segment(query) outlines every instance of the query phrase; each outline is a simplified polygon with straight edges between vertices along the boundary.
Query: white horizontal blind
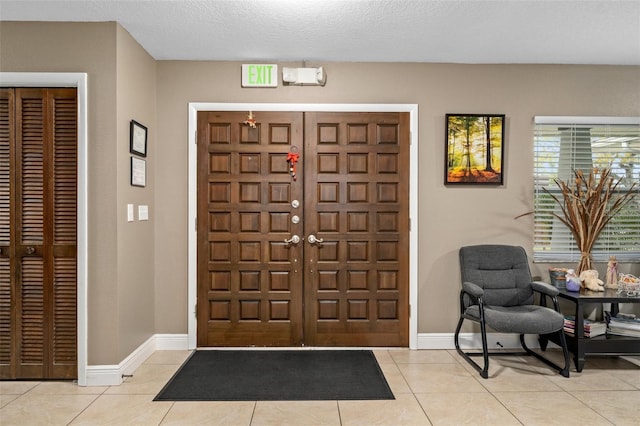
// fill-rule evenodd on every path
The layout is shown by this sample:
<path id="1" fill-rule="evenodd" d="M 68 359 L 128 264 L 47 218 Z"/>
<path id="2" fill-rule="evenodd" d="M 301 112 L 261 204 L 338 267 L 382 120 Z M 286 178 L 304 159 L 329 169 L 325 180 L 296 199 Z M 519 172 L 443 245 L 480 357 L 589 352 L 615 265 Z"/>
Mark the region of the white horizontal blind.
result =
<path id="1" fill-rule="evenodd" d="M 640 182 L 640 117 L 535 117 L 534 146 L 534 261 L 552 262 L 557 261 L 579 261 L 580 253 L 569 229 L 552 215 L 561 213 L 557 204 L 543 188 L 559 197 L 561 193 L 554 180 L 559 179 L 565 181 L 572 180 L 575 170 L 582 170 L 587 176 L 592 167 L 611 168 L 613 178 L 621 179 L 619 189 L 624 191 L 634 182 Z M 596 242 L 592 255 L 594 261 L 607 261 L 610 255 L 615 255 L 619 261 L 640 261 L 640 195 L 638 195 L 607 225 Z"/>

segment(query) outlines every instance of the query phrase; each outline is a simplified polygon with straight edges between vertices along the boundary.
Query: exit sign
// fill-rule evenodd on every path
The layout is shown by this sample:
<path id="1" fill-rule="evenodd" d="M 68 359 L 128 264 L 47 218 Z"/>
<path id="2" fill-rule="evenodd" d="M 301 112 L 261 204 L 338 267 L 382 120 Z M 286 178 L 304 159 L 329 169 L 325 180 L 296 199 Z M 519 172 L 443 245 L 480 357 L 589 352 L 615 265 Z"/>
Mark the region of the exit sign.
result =
<path id="1" fill-rule="evenodd" d="M 278 83 L 277 64 L 242 64 L 242 87 L 277 87 Z"/>

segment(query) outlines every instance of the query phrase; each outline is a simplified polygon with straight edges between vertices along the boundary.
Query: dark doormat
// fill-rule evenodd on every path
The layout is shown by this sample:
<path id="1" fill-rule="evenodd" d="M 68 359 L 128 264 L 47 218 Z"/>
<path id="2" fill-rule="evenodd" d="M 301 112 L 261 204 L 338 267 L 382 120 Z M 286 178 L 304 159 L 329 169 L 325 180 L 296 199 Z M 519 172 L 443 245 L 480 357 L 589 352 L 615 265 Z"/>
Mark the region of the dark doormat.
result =
<path id="1" fill-rule="evenodd" d="M 154 401 L 259 401 L 314 400 L 372 400 L 395 399 L 371 350 L 198 350 L 186 361 L 156 397 Z"/>

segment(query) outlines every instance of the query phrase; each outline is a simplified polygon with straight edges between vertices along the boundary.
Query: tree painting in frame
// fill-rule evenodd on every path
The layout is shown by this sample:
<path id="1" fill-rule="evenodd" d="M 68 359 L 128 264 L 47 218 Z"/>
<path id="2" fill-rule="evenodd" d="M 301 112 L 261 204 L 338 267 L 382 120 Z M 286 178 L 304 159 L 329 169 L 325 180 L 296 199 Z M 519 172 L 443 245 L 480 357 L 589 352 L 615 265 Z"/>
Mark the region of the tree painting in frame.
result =
<path id="1" fill-rule="evenodd" d="M 446 114 L 446 133 L 445 184 L 470 184 L 503 185 L 504 123 L 506 115 L 488 114 L 482 115 L 478 114 Z"/>

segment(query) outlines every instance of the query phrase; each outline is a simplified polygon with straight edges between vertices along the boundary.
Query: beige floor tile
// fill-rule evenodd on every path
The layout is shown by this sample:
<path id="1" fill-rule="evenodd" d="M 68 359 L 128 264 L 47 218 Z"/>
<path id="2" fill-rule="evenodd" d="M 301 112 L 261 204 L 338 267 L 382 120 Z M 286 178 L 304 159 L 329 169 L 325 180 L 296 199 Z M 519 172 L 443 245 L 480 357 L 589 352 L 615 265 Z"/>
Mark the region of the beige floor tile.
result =
<path id="1" fill-rule="evenodd" d="M 433 425 L 499 425 L 504 426 L 521 424 L 495 397 L 487 393 L 430 393 L 428 394 L 415 394 L 417 398 Z"/>
<path id="2" fill-rule="evenodd" d="M 459 364 L 400 364 L 399 368 L 412 391 L 416 393 L 441 392 L 486 392 L 486 389 L 475 379 L 474 375 Z"/>
<path id="3" fill-rule="evenodd" d="M 54 398 L 50 395 L 31 395 L 27 394 L 19 397 L 10 402 L 0 410 L 0 425 L 5 426 L 16 425 L 20 426 L 51 425 L 66 425 L 91 404 L 99 395 L 59 395 Z"/>
<path id="4" fill-rule="evenodd" d="M 155 396 L 166 384 L 177 370 L 180 365 L 170 364 L 143 364 L 133 373 L 133 377 L 127 378 L 120 386 L 112 386 L 104 392 L 106 394 L 138 394 L 151 395 Z"/>
<path id="5" fill-rule="evenodd" d="M 33 388 L 41 382 L 35 381 L 0 381 L 0 395 L 20 395 L 25 393 Z"/>
<path id="6" fill-rule="evenodd" d="M 523 374 L 530 373 L 536 373 L 543 376 L 559 376 L 559 372 L 532 356 L 522 355 L 495 355 L 489 357 L 489 378 L 494 378 L 498 377 L 506 371 L 513 370 L 521 371 Z M 454 357 L 469 371 L 480 377 L 478 372 L 463 357 L 456 353 Z M 472 359 L 482 367 L 484 362 L 482 356 L 474 356 Z M 560 354 L 560 358 L 550 357 L 553 362 L 558 362 L 563 357 Z"/>
<path id="7" fill-rule="evenodd" d="M 146 395 L 101 395 L 70 424 L 75 426 L 80 425 L 89 425 L 93 426 L 98 425 L 158 425 L 162 420 L 172 406 L 173 402 L 156 402 L 152 401 L 153 397 Z"/>
<path id="8" fill-rule="evenodd" d="M 579 373 L 572 371 L 568 380 L 559 375 L 548 378 L 561 388 L 566 391 L 587 391 L 623 390 L 636 390 L 636 388 L 630 384 L 619 378 L 609 370 L 589 369 L 585 368 Z"/>
<path id="9" fill-rule="evenodd" d="M 527 358 L 523 359 L 519 357 L 495 357 L 490 360 L 489 377 L 485 379 L 480 378 L 479 373 L 471 366 L 465 362 L 467 370 L 471 372 L 478 377 L 479 383 L 491 392 L 502 391 L 558 391 L 563 390 L 550 379 L 550 377 L 560 376 L 554 370 L 550 370 L 547 366 L 541 367 Z"/>
<path id="10" fill-rule="evenodd" d="M 257 401 L 251 422 L 251 426 L 282 426 L 289 425 L 294 426 L 303 425 L 307 426 L 318 425 L 340 425 L 340 418 L 336 401 Z"/>
<path id="11" fill-rule="evenodd" d="M 592 365 L 596 368 L 601 369 L 613 369 L 636 370 L 640 370 L 640 365 L 635 362 L 636 357 L 612 356 L 606 356 L 588 355 L 588 359 L 592 361 Z"/>
<path id="12" fill-rule="evenodd" d="M 250 425 L 255 406 L 255 402 L 249 401 L 243 401 L 221 402 L 215 401 L 201 402 L 175 402 L 160 425 L 164 426 L 171 425 L 179 426 L 196 425 L 221 426 L 235 426 Z"/>
<path id="13" fill-rule="evenodd" d="M 42 382 L 30 390 L 29 395 L 83 395 L 81 394 L 90 395 L 99 395 L 105 392 L 109 388 L 106 386 L 79 386 L 75 383 L 67 381 L 54 381 L 50 382 Z"/>
<path id="14" fill-rule="evenodd" d="M 411 393 L 411 390 L 408 385 L 404 377 L 396 364 L 381 364 L 380 366 L 382 370 L 387 383 L 394 394 L 401 393 Z"/>
<path id="15" fill-rule="evenodd" d="M 448 351 L 444 350 L 406 350 L 408 351 L 394 352 L 389 352 L 394 361 L 399 364 L 422 363 L 434 363 L 439 364 L 452 363 L 456 363 L 455 358 L 450 355 Z"/>
<path id="16" fill-rule="evenodd" d="M 532 369 L 532 367 L 527 365 L 528 364 L 520 365 L 524 363 L 519 356 L 489 356 L 489 377 L 497 377 L 508 368 L 512 368 L 514 366 L 518 366 L 518 368 Z M 458 355 L 457 360 L 464 368 L 475 376 L 480 377 L 478 371 L 468 362 L 465 359 Z M 484 361 L 482 356 L 475 356 L 471 358 L 482 367 L 484 366 Z"/>
<path id="17" fill-rule="evenodd" d="M 194 351 L 186 350 L 165 350 L 163 351 L 157 351 L 153 353 L 150 357 L 145 360 L 144 364 L 175 364 L 182 365 L 191 354 Z"/>
<path id="18" fill-rule="evenodd" d="M 581 392 L 572 392 L 571 394 L 591 408 L 613 423 L 618 426 L 638 426 L 640 423 L 640 390 L 638 391 L 603 391 Z"/>
<path id="19" fill-rule="evenodd" d="M 386 350 L 373 350 L 373 352 L 378 363 L 381 364 L 390 363 L 394 363 L 394 361 L 390 353 L 390 351 Z"/>
<path id="20" fill-rule="evenodd" d="M 620 357 L 593 357 L 592 368 L 590 365 L 589 370 L 605 370 L 617 378 L 631 385 L 637 389 L 640 389 L 640 365 L 636 364 L 633 357 L 626 358 Z"/>
<path id="21" fill-rule="evenodd" d="M 612 425 L 606 419 L 568 393 L 564 392 L 498 392 L 493 395 L 521 422 L 525 425 L 566 426 L 583 426 Z"/>
<path id="22" fill-rule="evenodd" d="M 4 407 L 5 406 L 10 402 L 19 397 L 21 395 L 1 394 L 0 395 L 0 408 Z M 1 416 L 0 419 L 1 421 Z"/>
<path id="23" fill-rule="evenodd" d="M 640 390 L 640 367 L 636 370 L 631 371 L 629 370 L 608 370 L 610 374 L 619 379 L 629 384 L 635 388 L 635 389 Z"/>
<path id="24" fill-rule="evenodd" d="M 620 358 L 639 367 L 640 367 L 640 355 L 624 355 L 619 357 Z"/>
<path id="25" fill-rule="evenodd" d="M 343 426 L 358 425 L 368 426 L 379 425 L 399 426 L 404 425 L 418 426 L 421 425 L 432 425 L 413 394 L 398 394 L 395 400 L 361 401 L 339 401 L 340 417 Z"/>
<path id="26" fill-rule="evenodd" d="M 583 372 L 577 373 L 573 368 L 569 379 L 563 378 L 544 364 L 530 357 L 491 357 L 490 379 L 482 379 L 476 371 L 453 350 L 435 351 L 428 350 L 414 351 L 384 348 L 373 351 L 397 400 L 367 401 L 316 401 L 305 407 L 306 402 L 152 402 L 153 398 L 168 381 L 190 353 L 186 351 L 157 351 L 119 387 L 80 387 L 70 382 L 0 381 L 0 424 L 25 426 L 35 424 L 94 424 L 143 425 L 172 424 L 228 424 L 232 425 L 279 424 L 307 425 L 311 421 L 320 424 L 351 424 L 428 425 L 430 420 L 435 424 L 482 424 L 509 425 L 515 418 L 524 425 L 542 425 L 553 424 L 589 426 L 598 424 L 637 425 L 637 403 L 640 399 L 640 365 L 621 357 L 607 356 L 590 356 Z M 562 359 L 560 352 L 547 351 L 556 361 Z"/>

